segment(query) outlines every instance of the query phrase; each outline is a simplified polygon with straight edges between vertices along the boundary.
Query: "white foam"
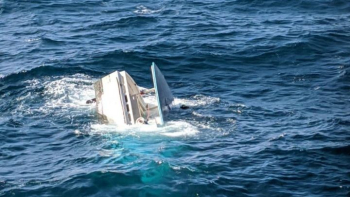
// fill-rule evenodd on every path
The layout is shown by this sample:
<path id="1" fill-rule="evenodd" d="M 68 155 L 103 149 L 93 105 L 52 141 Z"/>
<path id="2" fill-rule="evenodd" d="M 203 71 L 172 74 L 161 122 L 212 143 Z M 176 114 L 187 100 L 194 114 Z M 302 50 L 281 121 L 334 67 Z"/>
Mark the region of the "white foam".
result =
<path id="1" fill-rule="evenodd" d="M 207 114 L 205 115 L 195 111 L 194 111 L 191 113 L 195 116 L 200 117 L 206 117 L 211 118 L 214 117 L 210 114 Z"/>
<path id="2" fill-rule="evenodd" d="M 37 79 L 25 81 L 28 89 L 33 90 L 17 99 L 18 103 L 17 109 L 12 113 L 23 116 L 37 112 L 41 113 L 43 115 L 52 114 L 50 115 L 69 116 L 80 115 L 90 113 L 95 113 L 95 104 L 87 105 L 85 101 L 95 97 L 93 86 L 94 79 L 89 76 L 82 74 L 75 74 L 75 75 L 60 77 L 52 77 L 41 80 L 37 80 Z M 118 133 L 124 135 L 132 135 L 137 137 L 153 135 L 159 135 L 169 137 L 193 136 L 198 134 L 200 129 L 206 129 L 215 130 L 209 125 L 194 121 L 177 120 L 175 121 L 169 121 L 162 127 L 158 127 L 155 125 L 136 125 L 120 127 L 112 125 L 94 123 L 86 126 L 83 130 L 76 130 L 73 132 L 77 135 L 85 133 L 94 135 L 99 134 Z M 220 98 L 202 95 L 198 94 L 188 99 L 179 98 L 175 98 L 173 106 L 178 107 L 185 105 L 192 107 L 210 105 L 220 102 Z M 144 97 L 146 102 L 148 102 L 156 104 L 156 99 L 153 95 Z M 40 98 L 39 102 L 43 102 L 43 104 L 37 105 L 33 105 L 33 100 L 36 100 Z M 196 116 L 204 115 L 197 112 L 192 112 Z M 37 89 L 42 89 L 39 94 Z"/>
<path id="3" fill-rule="evenodd" d="M 129 135 L 137 137 L 140 137 L 144 135 L 160 135 L 170 137 L 176 137 L 191 136 L 195 135 L 199 133 L 199 128 L 213 129 L 209 125 L 205 125 L 198 123 L 191 123 L 181 120 L 177 121 L 168 121 L 165 125 L 161 127 L 157 127 L 156 125 L 141 125 L 123 126 L 119 126 L 104 124 L 92 124 L 90 134 L 99 134 L 116 133 L 125 135 Z M 173 107 L 178 108 L 182 105 L 186 105 L 192 107 L 199 106 L 210 105 L 217 102 L 220 102 L 220 98 L 213 97 L 201 95 L 196 95 L 190 99 L 186 99 L 174 98 Z M 145 102 L 155 104 L 157 103 L 155 95 L 149 95 L 144 97 Z M 199 115 L 198 111 L 192 113 Z"/>
<path id="4" fill-rule="evenodd" d="M 246 105 L 239 103 L 235 104 L 230 106 L 237 107 L 242 107 L 242 108 L 246 107 Z"/>
<path id="5" fill-rule="evenodd" d="M 141 6 L 137 6 L 137 8 L 134 12 L 135 14 L 139 14 L 144 15 L 156 13 L 161 11 L 162 9 L 157 10 L 153 10 L 146 7 L 147 6 L 139 5 Z"/>
<path id="6" fill-rule="evenodd" d="M 73 108 L 77 109 L 82 108 L 86 109 L 91 107 L 93 105 L 87 105 L 85 101 L 95 97 L 94 92 L 92 85 L 92 81 L 90 77 L 86 75 L 80 74 L 76 74 L 69 77 L 60 78 L 56 80 L 52 81 L 44 82 L 44 95 L 47 99 L 43 107 L 42 108 L 43 110 L 49 108 L 49 109 L 58 108 L 68 108 L 72 109 Z"/>
<path id="7" fill-rule="evenodd" d="M 29 43 L 41 40 L 41 38 L 29 38 L 31 39 L 27 39 L 24 41 Z"/>
<path id="8" fill-rule="evenodd" d="M 191 136 L 199 133 L 198 128 L 187 122 L 183 121 L 168 121 L 165 125 L 161 127 L 157 127 L 156 125 L 138 125 L 122 126 L 124 127 L 119 126 L 104 124 L 92 124 L 90 134 L 98 134 L 117 133 L 126 135 L 130 135 L 138 137 L 145 135 L 161 135 L 171 137 Z"/>
<path id="9" fill-rule="evenodd" d="M 182 104 L 186 105 L 190 107 L 202 106 L 209 105 L 219 102 L 220 102 L 220 98 L 216 97 L 206 96 L 199 94 L 194 96 L 193 99 L 185 99 L 175 98 L 173 105 L 176 106 L 181 106 Z"/>
<path id="10" fill-rule="evenodd" d="M 74 134 L 79 135 L 81 135 L 83 133 L 77 129 L 75 131 L 74 129 Z"/>
<path id="11" fill-rule="evenodd" d="M 147 95 L 143 97 L 143 98 L 146 103 L 154 104 L 152 105 L 157 105 L 157 101 L 155 96 L 153 95 Z"/>
<path id="12" fill-rule="evenodd" d="M 80 74 L 75 74 L 75 75 L 64 77 L 49 78 L 44 81 L 36 79 L 24 81 L 29 92 L 15 99 L 18 103 L 16 109 L 11 112 L 13 114 L 17 116 L 21 116 L 33 114 L 35 112 L 43 114 L 59 114 L 63 113 L 76 111 L 76 113 L 84 113 L 84 110 L 94 108 L 94 105 L 86 105 L 86 100 L 94 98 L 94 91 L 92 85 L 92 80 L 89 76 Z M 34 101 L 41 101 L 45 103 L 38 105 L 33 105 Z M 43 91 L 37 91 L 42 88 L 43 88 Z"/>
<path id="13" fill-rule="evenodd" d="M 192 99 L 174 98 L 174 102 L 172 103 L 172 107 L 176 108 L 180 108 L 181 105 L 185 105 L 191 107 L 203 106 L 210 105 L 215 103 L 220 102 L 220 98 L 216 97 L 206 96 L 200 94 L 192 97 Z M 146 103 L 151 103 L 156 105 L 157 104 L 156 97 L 153 95 L 143 97 Z"/>
<path id="14" fill-rule="evenodd" d="M 32 79 L 34 80 L 30 80 L 24 81 L 25 84 L 29 84 L 28 85 L 27 87 L 31 89 L 37 88 L 38 86 L 39 84 L 40 86 L 40 81 L 37 79 Z"/>

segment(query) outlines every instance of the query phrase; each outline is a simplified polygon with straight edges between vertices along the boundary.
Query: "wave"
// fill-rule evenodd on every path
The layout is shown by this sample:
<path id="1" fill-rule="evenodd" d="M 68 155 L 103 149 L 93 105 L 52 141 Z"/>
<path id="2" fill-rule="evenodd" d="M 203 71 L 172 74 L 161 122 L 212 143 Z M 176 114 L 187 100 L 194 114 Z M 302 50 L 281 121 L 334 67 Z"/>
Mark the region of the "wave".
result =
<path id="1" fill-rule="evenodd" d="M 140 28 L 158 21 L 157 18 L 151 16 L 143 15 L 138 15 L 136 16 L 132 16 L 122 17 L 116 20 L 99 22 L 92 24 L 90 24 L 82 29 L 78 29 L 74 31 L 76 31 L 94 29 L 99 29 L 97 30 L 104 31 L 110 29 L 122 28 L 129 27 L 135 27 Z"/>
<path id="2" fill-rule="evenodd" d="M 101 72 L 95 71 L 78 66 L 74 66 L 67 68 L 63 67 L 49 66 L 39 66 L 29 70 L 23 70 L 19 72 L 13 73 L 3 76 L 0 78 L 0 82 L 8 84 L 15 84 L 19 82 L 27 80 L 40 79 L 47 77 L 72 75 L 77 73 L 88 74 L 92 75 L 101 74 Z"/>
<path id="3" fill-rule="evenodd" d="M 333 154 L 338 155 L 350 155 L 350 145 L 344 145 L 346 146 L 341 146 L 329 147 L 325 147 L 320 149 L 316 149 L 316 150 L 320 150 L 320 151 Z"/>
<path id="4" fill-rule="evenodd" d="M 321 1 L 306 0 L 291 0 L 282 2 L 277 0 L 269 0 L 265 1 L 255 0 L 237 0 L 235 1 L 225 1 L 227 2 L 223 4 L 229 6 L 240 6 L 258 8 L 282 8 L 289 9 L 289 10 L 294 8 L 295 10 L 299 9 L 300 10 L 311 10 L 316 12 L 322 10 L 330 10 L 332 11 L 341 10 L 345 12 L 350 10 L 350 5 L 349 1 L 345 0 L 341 0 L 329 1 L 325 0 Z"/>
<path id="5" fill-rule="evenodd" d="M 49 38 L 47 37 L 43 37 L 40 39 L 43 45 L 44 44 L 45 46 L 52 45 L 50 46 L 54 45 L 53 46 L 65 45 L 67 42 L 61 40 Z"/>

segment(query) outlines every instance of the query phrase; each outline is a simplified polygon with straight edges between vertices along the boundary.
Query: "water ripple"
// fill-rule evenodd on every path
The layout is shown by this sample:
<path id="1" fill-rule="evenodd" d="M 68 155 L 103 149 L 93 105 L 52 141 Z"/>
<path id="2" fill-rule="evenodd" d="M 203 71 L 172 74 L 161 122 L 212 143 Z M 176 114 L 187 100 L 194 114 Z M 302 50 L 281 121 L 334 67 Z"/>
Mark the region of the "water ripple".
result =
<path id="1" fill-rule="evenodd" d="M 350 3 L 345 0 L 299 0 L 282 2 L 275 0 L 259 1 L 255 0 L 185 1 L 176 0 L 133 2 L 122 2 L 113 0 L 81 1 L 14 1 L 0 0 L 0 96 L 0 196 L 257 196 L 313 196 L 346 196 L 350 194 L 349 154 L 350 102 L 349 96 L 350 68 L 350 26 Z M 140 86 L 152 87 L 149 66 L 155 61 L 166 77 L 175 97 L 175 106 L 166 125 L 162 128 L 129 126 L 123 128 L 101 123 L 97 117 L 94 106 L 86 105 L 85 101 L 94 97 L 93 83 L 99 78 L 116 70 L 126 70 Z M 179 109 L 182 104 L 189 106 L 187 110 Z"/>

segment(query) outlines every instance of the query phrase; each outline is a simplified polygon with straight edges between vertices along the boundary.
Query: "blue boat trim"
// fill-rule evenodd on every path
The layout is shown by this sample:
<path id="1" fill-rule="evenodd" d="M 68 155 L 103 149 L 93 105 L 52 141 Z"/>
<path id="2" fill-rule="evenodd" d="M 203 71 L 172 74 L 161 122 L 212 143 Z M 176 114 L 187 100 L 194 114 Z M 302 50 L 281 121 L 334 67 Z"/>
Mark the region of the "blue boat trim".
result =
<path id="1" fill-rule="evenodd" d="M 160 123 L 159 125 L 164 125 L 164 120 L 162 111 L 161 106 L 160 100 L 158 92 L 158 88 L 156 78 L 155 67 L 156 65 L 153 61 L 152 63 L 151 69 L 152 71 L 152 77 L 155 90 L 155 95 L 157 99 L 158 111 L 159 111 Z"/>

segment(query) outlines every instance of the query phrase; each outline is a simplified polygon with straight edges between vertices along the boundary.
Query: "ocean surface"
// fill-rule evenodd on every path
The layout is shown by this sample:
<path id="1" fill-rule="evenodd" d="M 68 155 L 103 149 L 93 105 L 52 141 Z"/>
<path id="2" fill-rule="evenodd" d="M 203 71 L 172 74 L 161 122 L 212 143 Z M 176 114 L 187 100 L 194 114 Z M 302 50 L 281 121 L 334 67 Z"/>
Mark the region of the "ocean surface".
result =
<path id="1" fill-rule="evenodd" d="M 350 196 L 350 0 L 151 0 L 137 1 L 98 0 L 0 0 L 0 196 L 248 196 Z M 101 123 L 96 114 L 95 106 L 85 104 L 86 100 L 94 98 L 93 82 L 116 70 L 128 72 L 141 87 L 153 87 L 150 69 L 152 62 L 156 63 L 166 77 L 175 97 L 175 106 L 166 125 L 162 128 L 133 126 L 122 128 Z M 187 110 L 179 109 L 180 104 L 190 106 Z"/>

